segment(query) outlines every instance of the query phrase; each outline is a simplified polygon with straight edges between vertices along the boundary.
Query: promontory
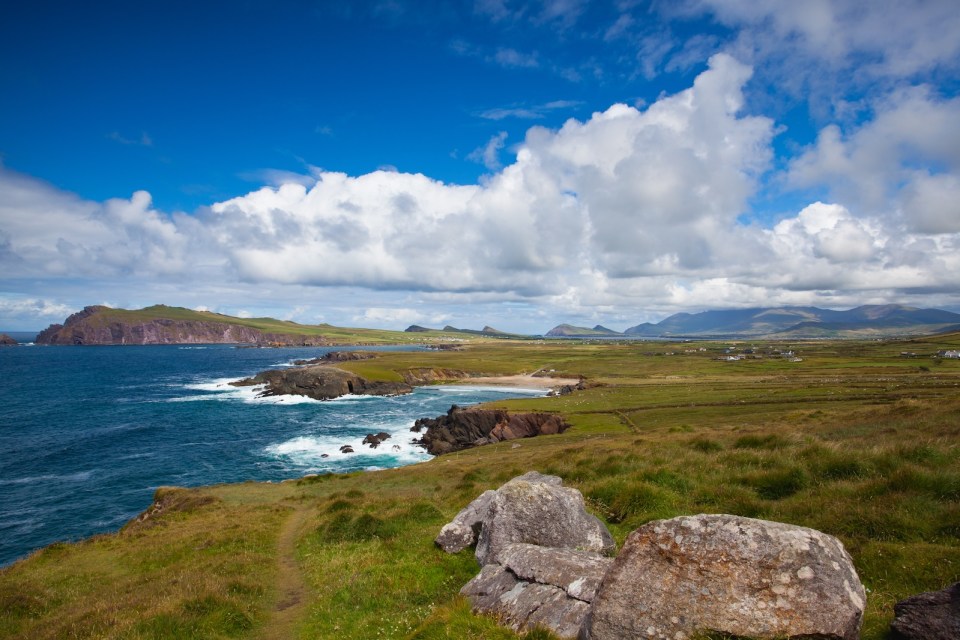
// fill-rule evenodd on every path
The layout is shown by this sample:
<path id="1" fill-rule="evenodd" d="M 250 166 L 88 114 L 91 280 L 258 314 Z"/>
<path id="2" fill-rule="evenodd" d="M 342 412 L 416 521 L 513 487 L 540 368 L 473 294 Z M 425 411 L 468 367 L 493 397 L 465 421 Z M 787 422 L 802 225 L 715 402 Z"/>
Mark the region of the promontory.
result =
<path id="1" fill-rule="evenodd" d="M 324 332 L 325 326 L 312 326 L 265 318 L 238 318 L 206 311 L 196 311 L 184 308 L 157 305 L 137 310 L 118 309 L 97 305 L 87 307 L 67 318 L 64 324 L 53 324 L 38 335 L 36 343 L 51 345 L 122 345 L 234 343 L 267 346 L 325 346 L 333 343 Z"/>

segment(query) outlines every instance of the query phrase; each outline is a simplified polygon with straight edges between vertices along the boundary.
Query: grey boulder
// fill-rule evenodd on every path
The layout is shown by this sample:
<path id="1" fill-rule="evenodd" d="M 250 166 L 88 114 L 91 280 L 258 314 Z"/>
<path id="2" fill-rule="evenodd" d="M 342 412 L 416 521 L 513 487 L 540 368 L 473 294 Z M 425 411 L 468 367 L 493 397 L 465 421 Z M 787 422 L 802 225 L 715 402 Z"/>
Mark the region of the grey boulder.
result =
<path id="1" fill-rule="evenodd" d="M 540 547 L 535 545 L 516 543 L 505 546 L 500 555 L 501 564 L 487 564 L 477 576 L 463 587 L 461 593 L 469 598 L 475 611 L 494 615 L 504 624 L 516 630 L 525 630 L 537 625 L 546 627 L 561 638 L 575 638 L 583 623 L 598 585 L 613 560 L 590 552 Z"/>
<path id="2" fill-rule="evenodd" d="M 476 556 L 480 566 L 499 562 L 499 554 L 510 543 L 526 543 L 548 547 L 571 549 L 611 554 L 615 549 L 615 542 L 603 523 L 585 510 L 583 497 L 577 489 L 563 487 L 560 478 L 531 472 L 507 482 L 496 491 L 489 505 L 477 543 Z"/>
<path id="3" fill-rule="evenodd" d="M 697 515 L 652 522 L 631 533 L 599 588 L 580 634 L 581 639 L 608 640 L 646 639 L 683 640 L 710 632 L 752 638 L 817 638 L 823 640 L 855 640 L 859 635 L 866 595 L 851 560 L 840 541 L 813 529 L 728 515 Z"/>
<path id="4" fill-rule="evenodd" d="M 892 635 L 899 640 L 955 640 L 960 638 L 960 581 L 942 590 L 922 593 L 905 599 L 894 605 L 895 618 L 891 625 Z"/>

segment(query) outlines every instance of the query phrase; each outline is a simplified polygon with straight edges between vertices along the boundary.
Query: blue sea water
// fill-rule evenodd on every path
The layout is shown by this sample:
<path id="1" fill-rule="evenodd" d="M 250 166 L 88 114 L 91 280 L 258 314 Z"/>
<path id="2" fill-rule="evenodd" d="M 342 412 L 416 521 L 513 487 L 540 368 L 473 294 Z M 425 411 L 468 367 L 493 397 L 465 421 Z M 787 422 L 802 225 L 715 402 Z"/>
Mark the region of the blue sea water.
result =
<path id="1" fill-rule="evenodd" d="M 415 436 L 409 430 L 416 418 L 441 415 L 453 404 L 462 405 L 541 392 L 519 389 L 448 386 L 417 388 L 412 394 L 394 397 L 347 397 L 325 402 L 287 396 L 259 399 L 254 388 L 235 388 L 226 383 L 271 368 L 289 366 L 294 359 L 318 357 L 330 348 L 240 349 L 225 345 L 202 346 L 51 347 L 25 346 L 0 348 L 0 566 L 4 566 L 47 544 L 115 530 L 147 508 L 158 486 L 193 486 L 250 480 L 277 481 L 309 474 L 395 467 L 429 459 L 429 455 L 409 442 Z M 364 435 L 384 431 L 394 436 L 375 450 L 360 444 Z M 357 453 L 343 454 L 338 449 L 348 443 Z"/>

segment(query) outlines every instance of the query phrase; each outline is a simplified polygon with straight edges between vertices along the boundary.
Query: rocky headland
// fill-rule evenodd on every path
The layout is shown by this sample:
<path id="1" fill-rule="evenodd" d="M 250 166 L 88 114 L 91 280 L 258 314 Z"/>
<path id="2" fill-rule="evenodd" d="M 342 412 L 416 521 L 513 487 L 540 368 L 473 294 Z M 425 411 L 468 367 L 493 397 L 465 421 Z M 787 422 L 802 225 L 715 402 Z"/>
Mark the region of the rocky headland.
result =
<path id="1" fill-rule="evenodd" d="M 568 423 L 558 415 L 546 413 L 509 413 L 503 410 L 487 409 L 463 408 L 453 405 L 446 414 L 435 418 L 420 418 L 410 430 L 423 434 L 415 443 L 420 444 L 432 455 L 440 455 L 477 446 L 508 440 L 561 433 L 569 427 Z"/>
<path id="2" fill-rule="evenodd" d="M 0 333 L 0 346 L 14 346 L 18 344 L 18 341 L 6 334 Z"/>
<path id="3" fill-rule="evenodd" d="M 253 377 L 231 383 L 236 387 L 266 385 L 260 396 L 298 395 L 320 400 L 328 400 L 347 395 L 398 395 L 412 392 L 413 388 L 406 383 L 398 382 L 371 381 L 351 372 L 327 365 L 311 365 L 286 369 L 264 371 Z"/>
<path id="4" fill-rule="evenodd" d="M 226 317 L 213 315 L 209 320 L 202 317 L 199 312 L 190 312 L 192 317 L 179 318 L 162 317 L 156 307 L 135 312 L 113 309 L 103 306 L 89 306 L 68 317 L 63 324 L 53 324 L 37 336 L 36 343 L 50 345 L 141 345 L 164 344 L 252 344 L 264 346 L 324 346 L 331 343 L 323 336 L 291 333 L 266 332 L 251 326 L 218 320 Z"/>

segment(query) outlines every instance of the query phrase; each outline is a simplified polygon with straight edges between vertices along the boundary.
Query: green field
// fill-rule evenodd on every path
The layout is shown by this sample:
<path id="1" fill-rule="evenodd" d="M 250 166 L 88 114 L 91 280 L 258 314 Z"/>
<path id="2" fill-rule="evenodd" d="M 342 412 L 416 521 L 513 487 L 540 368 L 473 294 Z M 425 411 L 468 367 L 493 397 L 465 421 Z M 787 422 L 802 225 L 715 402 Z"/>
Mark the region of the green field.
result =
<path id="1" fill-rule="evenodd" d="M 506 401 L 498 407 L 561 412 L 573 426 L 567 433 L 468 450 L 409 467 L 380 472 L 316 477 L 275 484 L 251 483 L 159 492 L 160 511 L 113 534 L 47 548 L 0 572 L 0 638 L 517 638 L 488 619 L 474 616 L 457 592 L 478 570 L 471 552 L 447 556 L 431 542 L 441 526 L 480 493 L 530 469 L 557 475 L 579 490 L 621 543 L 630 531 L 650 520 L 697 513 L 730 513 L 809 526 L 839 537 L 845 544 L 869 593 L 862 638 L 884 639 L 895 601 L 923 590 L 941 589 L 960 577 L 960 362 L 932 357 L 939 350 L 960 347 L 960 333 L 911 341 L 821 342 L 604 343 L 472 340 L 457 352 L 397 352 L 341 365 L 373 379 L 399 379 L 409 370 L 455 370 L 487 375 L 552 371 L 551 376 L 583 377 L 588 388 L 567 396 Z M 739 361 L 719 360 L 733 353 L 743 356 Z"/>

